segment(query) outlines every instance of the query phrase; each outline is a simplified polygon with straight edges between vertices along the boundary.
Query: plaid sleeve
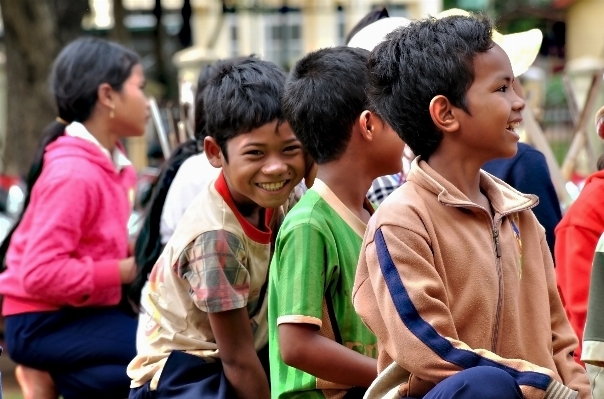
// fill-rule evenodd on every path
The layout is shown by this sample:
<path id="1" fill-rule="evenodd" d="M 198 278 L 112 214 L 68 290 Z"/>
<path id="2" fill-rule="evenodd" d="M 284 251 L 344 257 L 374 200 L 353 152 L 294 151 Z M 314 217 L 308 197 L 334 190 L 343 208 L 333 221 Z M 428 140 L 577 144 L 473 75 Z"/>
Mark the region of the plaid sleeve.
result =
<path id="1" fill-rule="evenodd" d="M 176 266 L 177 274 L 191 285 L 190 295 L 198 308 L 208 313 L 215 313 L 246 307 L 249 293 L 250 275 L 244 264 L 245 252 L 243 244 L 236 235 L 224 230 L 216 230 L 204 233 L 199 236 L 186 247 L 179 258 Z"/>
<path id="2" fill-rule="evenodd" d="M 307 189 L 303 181 L 299 183 L 299 184 L 295 186 L 287 200 L 283 206 L 284 212 L 286 214 L 298 203 L 302 196 L 306 193 Z"/>
<path id="3" fill-rule="evenodd" d="M 372 203 L 380 205 L 394 190 L 404 183 L 404 180 L 401 173 L 392 175 L 382 176 L 374 180 L 370 189 L 367 194 L 367 197 Z"/>

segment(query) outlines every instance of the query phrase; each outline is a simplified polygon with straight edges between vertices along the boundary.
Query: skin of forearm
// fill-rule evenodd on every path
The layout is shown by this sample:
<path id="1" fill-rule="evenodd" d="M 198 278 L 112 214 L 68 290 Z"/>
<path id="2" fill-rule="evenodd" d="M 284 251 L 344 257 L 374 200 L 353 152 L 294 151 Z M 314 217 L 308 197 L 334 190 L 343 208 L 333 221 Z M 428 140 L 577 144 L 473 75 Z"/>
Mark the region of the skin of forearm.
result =
<path id="1" fill-rule="evenodd" d="M 239 399 L 269 399 L 270 395 L 268 381 L 254 347 L 252 333 L 246 308 L 242 308 L 218 313 L 209 313 L 210 324 L 214 333 L 226 377 Z"/>
<path id="2" fill-rule="evenodd" d="M 279 325 L 279 338 L 281 354 L 286 364 L 306 372 L 320 379 L 335 383 L 352 386 L 367 387 L 374 381 L 377 375 L 377 360 L 363 355 L 318 334 L 316 329 L 290 324 Z"/>
<path id="3" fill-rule="evenodd" d="M 268 380 L 257 357 L 251 361 L 243 362 L 235 362 L 231 364 L 223 364 L 224 370 L 226 377 L 236 394 L 238 399 L 270 399 L 270 394 Z"/>

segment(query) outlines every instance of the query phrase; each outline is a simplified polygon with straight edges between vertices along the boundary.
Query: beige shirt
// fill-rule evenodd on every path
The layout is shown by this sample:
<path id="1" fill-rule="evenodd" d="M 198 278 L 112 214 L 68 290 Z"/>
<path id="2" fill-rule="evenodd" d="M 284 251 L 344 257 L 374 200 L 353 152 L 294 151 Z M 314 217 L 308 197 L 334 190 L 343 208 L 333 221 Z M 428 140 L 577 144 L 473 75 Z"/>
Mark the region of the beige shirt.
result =
<path id="1" fill-rule="evenodd" d="M 267 297 L 264 293 L 271 253 L 272 231 L 260 231 L 246 221 L 235 208 L 221 173 L 217 180 L 210 183 L 194 200 L 185 213 L 150 275 L 148 287 L 141 300 L 142 313 L 139 322 L 139 329 L 144 329 L 137 357 L 129 364 L 127 372 L 132 381 L 131 388 L 137 388 L 151 380 L 150 389 L 156 389 L 164 364 L 172 350 L 180 350 L 213 361 L 220 356 L 214 335 L 209 322 L 208 314 L 246 307 L 250 318 L 256 351 L 262 349 L 268 342 Z M 274 231 L 283 218 L 282 209 L 267 210 L 267 223 Z"/>

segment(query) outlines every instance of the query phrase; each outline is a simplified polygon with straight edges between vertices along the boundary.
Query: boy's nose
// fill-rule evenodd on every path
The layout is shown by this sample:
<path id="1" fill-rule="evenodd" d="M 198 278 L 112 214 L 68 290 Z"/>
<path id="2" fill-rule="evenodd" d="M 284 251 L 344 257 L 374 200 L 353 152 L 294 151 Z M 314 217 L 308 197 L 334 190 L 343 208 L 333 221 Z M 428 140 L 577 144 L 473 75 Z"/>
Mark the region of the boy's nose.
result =
<path id="1" fill-rule="evenodd" d="M 524 99 L 518 95 L 514 93 L 515 98 L 514 98 L 512 106 L 515 111 L 520 112 L 524 109 L 526 104 Z"/>
<path id="2" fill-rule="evenodd" d="M 287 167 L 286 163 L 283 162 L 279 160 L 272 160 L 263 166 L 262 171 L 264 174 L 277 175 L 281 174 L 286 173 L 288 168 Z"/>

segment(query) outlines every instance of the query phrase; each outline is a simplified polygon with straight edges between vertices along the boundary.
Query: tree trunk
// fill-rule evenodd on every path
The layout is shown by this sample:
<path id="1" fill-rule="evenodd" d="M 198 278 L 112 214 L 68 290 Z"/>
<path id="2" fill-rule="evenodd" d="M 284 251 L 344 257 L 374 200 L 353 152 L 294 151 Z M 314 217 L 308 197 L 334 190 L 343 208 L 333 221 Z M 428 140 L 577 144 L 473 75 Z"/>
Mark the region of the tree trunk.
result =
<path id="1" fill-rule="evenodd" d="M 0 4 L 4 26 L 4 40 L 6 51 L 7 96 L 8 108 L 7 133 L 3 147 L 4 159 L 4 173 L 25 175 L 29 168 L 43 128 L 56 117 L 56 111 L 48 89 L 48 78 L 54 59 L 62 45 L 81 34 L 81 20 L 88 7 L 88 0 L 70 1 L 68 7 L 65 1 L 55 0 L 0 0 Z"/>
<path id="2" fill-rule="evenodd" d="M 192 31 L 191 26 L 192 8 L 190 0 L 184 0 L 183 5 L 181 9 L 181 14 L 183 21 L 183 23 L 178 35 L 180 43 L 184 48 L 188 47 L 192 45 Z"/>
<path id="3" fill-rule="evenodd" d="M 122 0 L 113 0 L 114 27 L 111 32 L 111 39 L 119 42 L 127 46 L 130 44 L 130 33 L 127 29 L 125 25 L 124 20 L 126 16 L 126 11 Z"/>
<path id="4" fill-rule="evenodd" d="M 62 0 L 55 0 L 50 3 L 55 6 L 57 26 L 57 35 L 60 46 L 59 50 L 70 42 L 83 35 L 82 23 L 82 19 L 86 13 L 90 11 L 89 0 L 72 0 L 68 1 Z"/>
<path id="5" fill-rule="evenodd" d="M 165 65 L 164 48 L 164 35 L 162 23 L 163 11 L 161 0 L 155 0 L 155 7 L 154 5 L 153 13 L 156 18 L 156 24 L 153 35 L 154 37 L 154 49 L 156 61 L 156 74 L 158 82 L 167 87 L 168 83 L 168 78 Z"/>

